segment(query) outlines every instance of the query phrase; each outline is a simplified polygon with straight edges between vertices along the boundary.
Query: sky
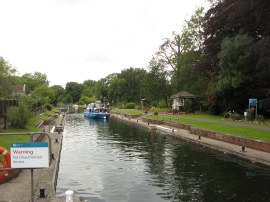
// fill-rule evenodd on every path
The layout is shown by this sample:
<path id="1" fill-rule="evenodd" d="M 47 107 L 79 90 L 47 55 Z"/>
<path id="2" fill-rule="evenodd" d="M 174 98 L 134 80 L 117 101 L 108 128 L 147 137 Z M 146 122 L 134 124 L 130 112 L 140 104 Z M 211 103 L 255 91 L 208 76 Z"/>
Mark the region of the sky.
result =
<path id="1" fill-rule="evenodd" d="M 205 0 L 22 0 L 0 0 L 0 22 L 1 26 L 0 37 L 0 55 L 11 65 L 16 68 L 20 76 L 26 73 L 31 73 L 38 72 L 46 74 L 51 86 L 58 85 L 65 87 L 67 82 L 73 82 L 82 83 L 86 80 L 98 80 L 107 76 L 113 73 L 121 73 L 121 70 L 131 68 L 144 68 L 146 69 L 152 57 L 157 51 L 165 38 L 171 38 L 174 31 L 180 33 L 185 20 L 188 20 L 195 11 L 198 6 L 207 6 Z"/>

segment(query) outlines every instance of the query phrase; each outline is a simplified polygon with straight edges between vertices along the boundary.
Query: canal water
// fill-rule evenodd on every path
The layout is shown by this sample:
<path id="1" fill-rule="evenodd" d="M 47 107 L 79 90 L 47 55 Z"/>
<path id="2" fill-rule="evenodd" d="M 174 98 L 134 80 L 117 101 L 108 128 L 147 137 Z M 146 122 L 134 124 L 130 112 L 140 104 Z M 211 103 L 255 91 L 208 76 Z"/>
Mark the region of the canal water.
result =
<path id="1" fill-rule="evenodd" d="M 67 115 L 63 137 L 63 145 L 56 192 L 58 196 L 63 196 L 66 190 L 73 190 L 76 196 L 82 197 L 88 202 L 134 202 L 185 201 L 207 201 L 211 202 L 222 201 L 235 201 L 239 202 L 246 201 L 270 201 L 270 169 L 256 167 L 253 165 L 204 148 L 196 145 L 167 136 L 161 132 L 152 132 L 146 129 L 112 118 L 108 121 L 88 119 L 84 118 L 82 114 Z"/>

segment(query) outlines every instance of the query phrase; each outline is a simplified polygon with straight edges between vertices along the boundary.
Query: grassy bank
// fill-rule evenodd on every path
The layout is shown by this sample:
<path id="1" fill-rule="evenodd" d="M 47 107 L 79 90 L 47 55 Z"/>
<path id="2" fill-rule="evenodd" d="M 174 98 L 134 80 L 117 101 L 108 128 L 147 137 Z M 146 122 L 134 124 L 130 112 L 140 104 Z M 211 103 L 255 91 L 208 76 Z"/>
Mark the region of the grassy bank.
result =
<path id="1" fill-rule="evenodd" d="M 180 117 L 174 116 L 149 116 L 149 118 L 157 120 L 163 120 L 167 121 L 172 122 L 187 124 L 191 125 L 197 128 L 203 129 L 220 133 L 224 134 L 228 134 L 252 139 L 265 141 L 270 142 L 270 131 L 268 131 L 257 129 L 245 127 L 245 125 L 256 125 L 253 123 L 244 123 L 240 122 L 235 123 L 238 125 L 233 125 L 234 123 L 233 121 L 225 120 L 220 119 L 222 118 L 217 118 L 207 119 L 200 117 L 200 119 L 190 119 L 192 118 L 196 118 L 196 116 L 192 117 L 192 115 L 189 115 L 189 117 L 179 116 Z M 208 122 L 208 120 L 214 120 L 214 122 Z M 232 125 L 225 125 L 227 124 L 231 124 L 232 122 Z M 243 127 L 240 126 L 243 125 Z"/>
<path id="2" fill-rule="evenodd" d="M 39 132 L 41 129 L 37 127 L 42 121 L 46 120 L 50 117 L 56 112 L 53 111 L 47 111 L 41 115 L 35 116 L 29 120 L 27 125 L 26 125 L 24 129 L 9 128 L 9 129 L 1 131 L 0 134 L 0 146 L 1 146 L 9 150 L 10 146 L 10 143 L 17 142 L 30 142 L 30 137 L 26 135 L 17 135 L 1 136 L 1 133 L 22 133 L 35 132 Z"/>
<path id="3" fill-rule="evenodd" d="M 270 124 L 258 124 L 258 122 L 250 122 L 226 120 L 222 116 L 218 116 L 207 114 L 199 113 L 201 114 L 179 114 L 175 115 L 169 114 L 163 113 L 165 114 L 158 113 L 161 115 L 149 115 L 148 117 L 152 119 L 159 120 L 164 120 L 179 123 L 188 124 L 201 129 L 212 131 L 224 134 L 228 134 L 252 139 L 265 141 L 270 142 L 270 132 L 268 131 L 257 129 L 252 128 L 248 128 L 248 125 L 253 126 L 259 126 L 257 125 L 268 127 L 270 128 Z M 137 115 L 144 114 L 143 110 L 129 109 L 118 109 L 114 111 L 116 112 L 131 115 Z"/>

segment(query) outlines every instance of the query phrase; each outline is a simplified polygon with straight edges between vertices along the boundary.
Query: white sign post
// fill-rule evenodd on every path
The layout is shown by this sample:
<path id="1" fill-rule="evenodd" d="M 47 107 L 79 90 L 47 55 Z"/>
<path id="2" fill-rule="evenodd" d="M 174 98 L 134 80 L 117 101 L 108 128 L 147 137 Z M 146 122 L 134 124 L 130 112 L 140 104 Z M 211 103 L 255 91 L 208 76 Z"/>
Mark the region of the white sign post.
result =
<path id="1" fill-rule="evenodd" d="M 22 143 L 11 143 L 10 146 L 11 164 L 11 168 L 42 168 L 49 167 L 49 155 L 48 142 L 24 142 Z"/>

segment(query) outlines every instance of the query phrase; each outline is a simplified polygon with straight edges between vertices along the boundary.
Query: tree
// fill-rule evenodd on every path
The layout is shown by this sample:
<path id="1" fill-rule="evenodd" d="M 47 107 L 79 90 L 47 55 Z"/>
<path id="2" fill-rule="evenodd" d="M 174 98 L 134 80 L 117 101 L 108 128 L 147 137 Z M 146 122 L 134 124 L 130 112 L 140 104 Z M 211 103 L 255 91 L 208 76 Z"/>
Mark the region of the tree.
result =
<path id="1" fill-rule="evenodd" d="M 110 81 L 108 88 L 108 96 L 110 100 L 113 104 L 117 104 L 123 101 L 123 98 L 125 86 L 125 80 L 118 75 Z"/>
<path id="2" fill-rule="evenodd" d="M 45 74 L 43 74 L 39 72 L 34 72 L 36 73 L 27 73 L 22 76 L 22 78 L 25 85 L 26 83 L 26 92 L 29 93 L 35 90 L 35 88 L 39 87 L 40 86 L 48 86 L 49 84 L 49 80 L 48 82 L 47 75 Z"/>
<path id="3" fill-rule="evenodd" d="M 60 85 L 53 85 L 55 86 L 51 86 L 50 88 L 53 92 L 53 96 L 54 95 L 52 98 L 51 103 L 52 101 L 52 104 L 56 106 L 58 102 L 62 102 L 61 98 L 61 96 L 62 98 L 65 93 L 65 89 Z"/>
<path id="4" fill-rule="evenodd" d="M 26 102 L 22 100 L 20 100 L 18 106 L 15 106 L 8 108 L 7 113 L 7 118 L 9 119 L 7 120 L 11 122 L 11 126 L 15 128 L 25 128 L 26 126 L 26 125 L 31 117 L 31 114 L 29 110 L 28 106 Z"/>
<path id="5" fill-rule="evenodd" d="M 237 35 L 236 37 L 230 38 L 225 38 L 221 45 L 221 52 L 218 54 L 220 71 L 218 78 L 217 93 L 222 94 L 226 103 L 226 110 L 240 109 L 244 110 L 245 106 L 242 102 L 248 100 L 248 93 L 251 89 L 253 79 L 254 71 L 251 56 L 251 49 L 253 44 L 253 40 L 250 36 L 246 35 Z M 247 96 L 243 96 L 243 92 L 245 92 Z"/>
<path id="6" fill-rule="evenodd" d="M 232 88 L 236 89 L 248 83 L 252 80 L 253 66 L 251 62 L 251 48 L 253 44 L 253 39 L 247 35 L 237 35 L 236 37 L 230 38 L 225 38 L 221 45 L 221 52 L 218 54 L 220 71 L 219 74 L 218 86 L 221 91 Z"/>
<path id="7" fill-rule="evenodd" d="M 144 87 L 146 74 L 147 74 L 146 70 L 138 68 L 134 68 L 130 67 L 131 68 L 122 70 L 119 76 L 120 79 L 123 79 L 122 100 L 122 101 L 126 103 L 131 102 L 139 103 L 141 99 L 145 96 Z"/>
<path id="8" fill-rule="evenodd" d="M 42 105 L 46 104 L 50 104 L 54 98 L 55 96 L 55 91 L 52 91 L 54 90 L 50 88 L 46 85 L 42 85 L 44 86 L 39 86 L 35 88 L 36 89 L 32 92 L 32 96 L 36 98 Z"/>
<path id="9" fill-rule="evenodd" d="M 195 13 L 187 22 L 186 20 L 180 35 L 173 31 L 173 39 L 165 39 L 165 42 L 160 46 L 160 50 L 157 54 L 158 57 L 165 62 L 171 67 L 172 71 L 171 73 L 172 77 L 172 86 L 174 87 L 174 91 L 186 90 L 195 88 L 193 86 L 194 82 L 192 77 L 198 74 L 194 70 L 194 65 L 200 60 L 201 56 L 202 42 L 203 44 L 202 32 L 203 8 L 198 8 Z"/>
<path id="10" fill-rule="evenodd" d="M 9 95 L 10 90 L 12 82 L 12 76 L 14 76 L 16 72 L 16 69 L 11 66 L 8 62 L 4 60 L 4 58 L 0 56 L 0 98 L 3 98 Z"/>
<path id="11" fill-rule="evenodd" d="M 254 42 L 251 48 L 250 63 L 253 64 L 253 68 L 252 81 L 250 81 L 253 85 L 249 87 L 250 91 L 239 91 L 244 97 L 249 96 L 264 100 L 266 103 L 261 106 L 261 110 L 270 112 L 270 108 L 265 107 L 270 100 L 269 77 L 269 72 L 270 62 L 268 58 L 270 57 L 269 51 L 270 19 L 270 2 L 266 0 L 259 0 L 255 1 L 251 0 L 226 0 L 222 1 L 215 1 L 212 7 L 207 12 L 204 19 L 204 25 L 203 23 L 204 30 L 203 34 L 205 39 L 203 49 L 203 58 L 197 68 L 201 73 L 208 76 L 209 80 L 209 87 L 220 87 L 218 80 L 221 69 L 218 56 L 221 50 L 221 44 L 225 38 L 232 38 L 242 34 L 242 35 L 246 34 L 252 38 Z M 208 88 L 208 98 L 212 100 L 212 105 L 220 105 L 220 100 L 211 98 L 217 98 L 216 93 L 218 91 Z"/>
<path id="12" fill-rule="evenodd" d="M 96 89 L 97 81 L 91 80 L 87 80 L 83 82 L 83 85 L 87 86 L 86 87 L 82 93 L 82 95 L 86 96 L 91 97 L 95 95 Z"/>
<path id="13" fill-rule="evenodd" d="M 171 93 L 167 72 L 165 69 L 166 64 L 163 60 L 153 57 L 149 63 L 148 67 L 148 71 L 146 76 L 145 85 L 146 97 L 156 104 L 161 100 L 163 100 L 166 104 L 168 106 L 167 100 Z"/>
<path id="14" fill-rule="evenodd" d="M 95 87 L 97 83 L 97 81 L 91 80 L 87 80 L 82 83 L 87 86 L 87 87 L 91 89 L 94 88 L 95 88 Z"/>
<path id="15" fill-rule="evenodd" d="M 74 103 L 78 102 L 84 89 L 86 88 L 85 85 L 74 82 L 68 82 L 66 85 L 65 89 L 65 93 L 70 95 L 72 99 L 73 103 Z"/>

